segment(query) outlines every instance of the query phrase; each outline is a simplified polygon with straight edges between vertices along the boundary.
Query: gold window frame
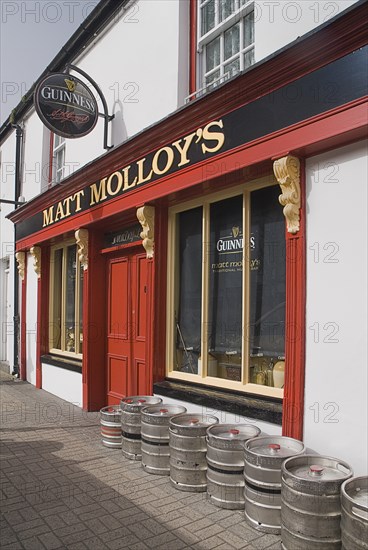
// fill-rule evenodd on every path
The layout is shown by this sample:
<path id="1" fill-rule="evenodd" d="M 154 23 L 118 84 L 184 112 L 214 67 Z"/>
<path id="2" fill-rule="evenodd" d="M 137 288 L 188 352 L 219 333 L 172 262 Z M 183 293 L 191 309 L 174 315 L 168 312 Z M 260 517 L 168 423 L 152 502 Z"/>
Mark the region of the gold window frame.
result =
<path id="1" fill-rule="evenodd" d="M 242 318 L 242 327 L 248 327 L 249 312 L 250 274 L 249 264 L 250 258 L 250 246 L 249 242 L 250 226 L 250 192 L 266 187 L 279 185 L 272 175 L 200 198 L 192 200 L 170 208 L 168 214 L 168 241 L 166 335 L 166 377 L 174 379 L 208 385 L 217 388 L 222 388 L 278 398 L 282 398 L 284 393 L 283 389 L 251 383 L 248 379 L 249 375 L 249 339 L 243 335 L 242 346 L 241 381 L 235 381 L 222 378 L 207 376 L 208 360 L 208 353 L 202 353 L 202 365 L 201 372 L 197 374 L 186 373 L 175 370 L 174 365 L 176 333 L 175 320 L 175 307 L 178 302 L 179 283 L 178 262 L 179 247 L 178 242 L 178 214 L 197 207 L 203 207 L 202 224 L 202 287 L 201 322 L 201 350 L 208 350 L 207 334 L 205 329 L 208 317 L 209 275 L 209 262 L 205 247 L 209 240 L 210 219 L 209 210 L 212 203 L 241 195 L 243 196 L 243 232 L 244 236 L 243 261 L 243 266 L 248 266 L 248 269 L 243 269 Z"/>
<path id="2" fill-rule="evenodd" d="M 80 299 L 81 295 L 80 282 L 80 275 L 83 269 L 79 260 L 77 252 L 78 248 L 74 240 L 69 240 L 62 243 L 53 245 L 50 250 L 50 277 L 49 300 L 49 315 L 50 323 L 49 346 L 49 352 L 60 355 L 81 359 L 82 357 L 81 327 L 80 310 Z M 75 312 L 75 322 L 74 339 L 76 351 L 72 352 L 67 350 L 66 337 L 67 339 L 66 328 L 66 294 L 67 272 L 67 249 L 71 246 L 76 246 L 76 267 L 75 290 L 75 298 L 74 302 Z M 55 340 L 54 331 L 54 297 L 56 289 L 55 286 L 55 254 L 57 250 L 63 250 L 62 263 L 61 286 L 60 290 L 61 298 L 60 325 L 60 340 L 61 344 L 59 348 L 54 347 Z"/>

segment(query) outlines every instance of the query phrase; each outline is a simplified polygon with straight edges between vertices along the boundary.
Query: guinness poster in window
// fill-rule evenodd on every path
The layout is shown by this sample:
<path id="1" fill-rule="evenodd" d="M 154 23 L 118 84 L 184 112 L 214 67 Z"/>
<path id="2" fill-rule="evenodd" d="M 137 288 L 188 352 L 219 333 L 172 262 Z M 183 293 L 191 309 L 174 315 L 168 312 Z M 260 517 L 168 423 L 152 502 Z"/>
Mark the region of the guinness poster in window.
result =
<path id="1" fill-rule="evenodd" d="M 97 103 L 93 95 L 85 84 L 77 78 L 68 74 L 60 73 L 53 73 L 48 76 L 39 83 L 35 91 L 35 105 L 36 111 L 42 122 L 53 132 L 60 136 L 67 138 L 73 138 L 82 137 L 91 132 L 97 123 L 98 115 L 98 110 Z"/>
<path id="2" fill-rule="evenodd" d="M 242 345 L 242 270 L 243 240 L 243 218 L 242 214 L 243 196 L 237 196 L 211 205 L 210 212 L 210 280 L 209 305 L 209 351 L 234 355 L 241 353 Z"/>
<path id="3" fill-rule="evenodd" d="M 282 210 L 278 203 L 279 188 L 275 186 L 251 192 L 251 224 L 250 247 L 251 251 L 250 268 L 250 354 L 260 353 L 266 356 L 274 356 L 284 355 L 285 313 L 286 264 L 285 241 L 285 223 Z"/>

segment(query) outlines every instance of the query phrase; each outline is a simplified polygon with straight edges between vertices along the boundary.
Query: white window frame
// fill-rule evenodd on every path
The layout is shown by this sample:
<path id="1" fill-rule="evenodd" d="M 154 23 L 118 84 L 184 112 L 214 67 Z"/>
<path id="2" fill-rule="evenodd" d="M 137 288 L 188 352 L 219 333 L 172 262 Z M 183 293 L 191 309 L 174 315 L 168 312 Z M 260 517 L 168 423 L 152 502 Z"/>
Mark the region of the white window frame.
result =
<path id="1" fill-rule="evenodd" d="M 198 62 L 197 85 L 198 90 L 194 95 L 206 92 L 234 75 L 225 72 L 225 66 L 239 58 L 240 66 L 239 72 L 244 71 L 244 56 L 247 52 L 254 51 L 255 46 L 255 42 L 243 48 L 244 29 L 243 24 L 240 24 L 240 35 L 239 40 L 240 48 L 238 52 L 228 59 L 224 60 L 224 33 L 235 24 L 238 22 L 242 23 L 243 19 L 254 10 L 254 0 L 250 0 L 241 5 L 241 0 L 235 0 L 236 6 L 235 12 L 221 22 L 219 18 L 221 0 L 215 0 L 215 27 L 201 37 L 202 15 L 202 8 L 212 0 L 204 0 L 203 3 L 198 2 L 198 7 L 197 46 Z M 219 36 L 220 38 L 220 64 L 209 71 L 206 70 L 206 46 Z M 213 82 L 206 84 L 206 78 L 217 72 L 220 69 L 220 77 Z"/>
<path id="2" fill-rule="evenodd" d="M 53 134 L 53 177 L 52 179 L 54 184 L 59 183 L 65 178 L 65 165 L 66 167 L 65 161 L 66 145 L 65 138 L 60 136 L 56 134 Z M 62 162 L 59 162 L 58 158 L 62 158 Z"/>
<path id="3" fill-rule="evenodd" d="M 215 387 L 240 391 L 248 393 L 279 398 L 283 398 L 283 389 L 253 383 L 249 382 L 249 371 L 250 353 L 248 337 L 243 337 L 242 344 L 241 382 L 207 375 L 208 365 L 208 353 L 202 354 L 201 368 L 197 374 L 187 373 L 175 370 L 174 365 L 176 334 L 175 309 L 178 297 L 178 275 L 177 271 L 178 259 L 178 242 L 177 215 L 181 212 L 202 206 L 205 214 L 203 217 L 202 284 L 201 350 L 208 349 L 205 330 L 208 318 L 208 300 L 209 268 L 208 255 L 206 247 L 209 240 L 209 210 L 212 203 L 239 195 L 243 195 L 243 234 L 249 236 L 250 230 L 250 196 L 251 192 L 265 187 L 278 185 L 273 177 L 265 177 L 253 182 L 215 193 L 203 198 L 196 199 L 169 209 L 167 280 L 166 372 L 168 378 L 209 385 Z M 242 298 L 243 304 L 242 323 L 243 327 L 247 327 L 249 322 L 249 315 L 250 269 L 243 269 L 243 289 Z M 244 238 L 245 245 L 243 249 L 243 266 L 249 265 L 251 255 L 250 253 L 249 238 Z"/>

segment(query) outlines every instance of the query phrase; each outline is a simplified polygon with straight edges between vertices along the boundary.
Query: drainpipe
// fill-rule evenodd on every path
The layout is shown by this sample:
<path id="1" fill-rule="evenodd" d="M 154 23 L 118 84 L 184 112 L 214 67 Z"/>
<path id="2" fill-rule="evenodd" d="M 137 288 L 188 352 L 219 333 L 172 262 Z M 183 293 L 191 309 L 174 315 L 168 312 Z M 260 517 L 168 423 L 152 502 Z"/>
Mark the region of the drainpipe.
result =
<path id="1" fill-rule="evenodd" d="M 14 257 L 14 294 L 13 298 L 14 308 L 13 324 L 14 344 L 14 363 L 12 375 L 19 377 L 19 358 L 20 328 L 19 305 L 19 275 L 16 262 Z M 23 128 L 18 124 L 11 124 L 16 130 L 16 141 L 15 164 L 15 194 L 14 192 L 15 210 L 19 205 L 19 199 L 21 191 L 21 159 L 23 135 Z M 16 236 L 14 231 L 14 254 L 16 250 Z"/>

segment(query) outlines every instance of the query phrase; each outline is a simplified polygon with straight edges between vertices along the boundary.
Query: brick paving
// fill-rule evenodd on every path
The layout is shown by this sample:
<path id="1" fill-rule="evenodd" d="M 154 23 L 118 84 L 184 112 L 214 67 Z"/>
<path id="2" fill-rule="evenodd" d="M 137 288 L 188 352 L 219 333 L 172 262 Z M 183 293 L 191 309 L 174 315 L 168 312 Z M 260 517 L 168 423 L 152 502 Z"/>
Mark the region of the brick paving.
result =
<path id="1" fill-rule="evenodd" d="M 42 390 L 37 390 L 30 384 L 16 380 L 0 371 L 1 425 L 1 498 L 0 549 L 5 550 L 54 550 L 58 549 L 79 550 L 116 550 L 120 549 L 139 550 L 156 549 L 171 550 L 185 550 L 280 549 L 280 537 L 261 533 L 247 526 L 242 512 L 219 509 L 207 501 L 205 494 L 181 492 L 172 487 L 167 477 L 150 475 L 142 470 L 140 462 L 130 461 L 124 458 L 119 450 L 107 449 L 100 444 L 99 413 L 88 413 Z"/>

